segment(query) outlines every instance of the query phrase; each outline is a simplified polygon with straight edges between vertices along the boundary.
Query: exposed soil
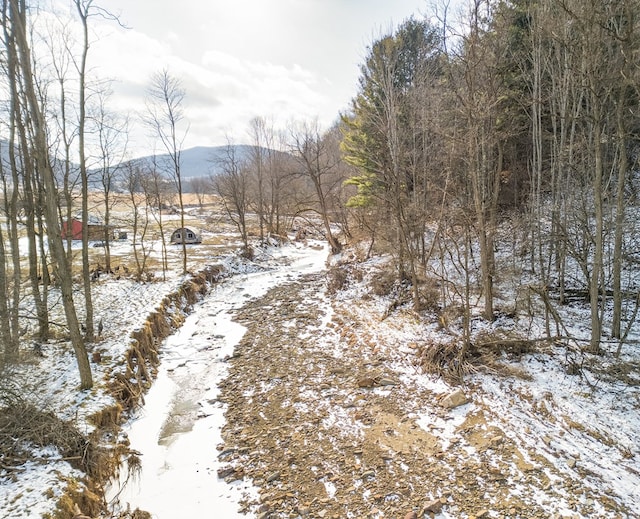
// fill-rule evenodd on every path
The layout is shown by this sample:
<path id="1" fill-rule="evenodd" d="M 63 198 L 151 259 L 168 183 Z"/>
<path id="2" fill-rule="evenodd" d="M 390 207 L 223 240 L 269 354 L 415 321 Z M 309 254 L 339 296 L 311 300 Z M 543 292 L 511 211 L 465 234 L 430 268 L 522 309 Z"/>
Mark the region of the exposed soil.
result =
<path id="1" fill-rule="evenodd" d="M 605 494 L 592 496 L 581 482 L 580 475 L 574 479 L 558 473 L 545 457 L 526 451 L 517 442 L 518 435 L 490 424 L 491 409 L 484 407 L 477 388 L 464 388 L 474 401 L 472 412 L 443 407 L 440 395 L 415 382 L 419 373 L 410 378 L 399 371 L 398 365 L 411 366 L 413 359 L 409 348 L 383 343 L 376 334 L 376 316 L 367 321 L 353 315 L 349 301 L 327 300 L 323 273 L 272 289 L 263 297 L 247 303 L 236 317 L 248 330 L 230 361 L 229 377 L 222 383 L 221 399 L 228 407 L 219 458 L 226 464 L 218 474 L 228 480 L 250 478 L 259 488 L 259 502 L 245 502 L 246 509 L 256 513 L 259 518 L 432 517 L 441 512 L 445 517 L 547 518 L 552 517 L 599 516 L 597 510 L 606 510 L 608 517 L 628 517 Z M 453 431 L 443 432 L 458 418 Z"/>

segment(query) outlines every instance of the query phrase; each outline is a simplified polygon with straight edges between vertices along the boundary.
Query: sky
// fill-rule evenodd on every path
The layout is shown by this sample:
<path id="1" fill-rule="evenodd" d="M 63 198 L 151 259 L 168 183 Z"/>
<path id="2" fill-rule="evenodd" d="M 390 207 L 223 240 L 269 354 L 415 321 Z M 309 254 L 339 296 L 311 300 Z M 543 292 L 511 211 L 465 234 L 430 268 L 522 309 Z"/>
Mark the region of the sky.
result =
<path id="1" fill-rule="evenodd" d="M 110 106 L 130 115 L 131 134 L 129 147 L 131 156 L 150 154 L 154 145 L 136 119 L 144 107 L 145 93 L 152 75 L 164 69 L 180 80 L 186 93 L 184 101 L 184 147 L 224 145 L 228 139 L 238 144 L 251 142 L 248 129 L 250 120 L 258 116 L 266 118 L 277 128 L 283 128 L 292 120 L 317 120 L 325 128 L 337 119 L 340 112 L 348 109 L 350 100 L 356 94 L 359 68 L 365 57 L 367 48 L 376 38 L 412 15 L 420 16 L 430 11 L 426 0 L 180 0 L 98 0 L 94 3 L 118 16 L 125 29 L 114 22 L 95 17 L 92 21 L 92 43 L 89 53 L 89 65 L 96 74 L 113 80 Z"/>

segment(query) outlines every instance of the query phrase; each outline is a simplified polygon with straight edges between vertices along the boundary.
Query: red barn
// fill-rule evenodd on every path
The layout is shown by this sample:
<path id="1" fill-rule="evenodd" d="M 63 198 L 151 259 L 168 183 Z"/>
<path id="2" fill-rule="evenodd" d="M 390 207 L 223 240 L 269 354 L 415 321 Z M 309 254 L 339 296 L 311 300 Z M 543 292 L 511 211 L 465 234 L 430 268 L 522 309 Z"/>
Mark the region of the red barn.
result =
<path id="1" fill-rule="evenodd" d="M 72 219 L 70 223 L 66 220 L 63 221 L 61 227 L 61 234 L 63 239 L 65 239 L 69 236 L 74 240 L 82 240 L 82 222 L 76 219 Z"/>
<path id="2" fill-rule="evenodd" d="M 109 238 L 113 239 L 112 232 L 113 226 L 106 227 L 103 223 L 96 220 L 95 221 L 90 218 L 90 222 L 88 225 L 88 238 L 90 241 L 97 240 L 105 240 L 107 236 L 106 232 L 109 232 Z M 66 220 L 63 221 L 61 227 L 61 237 L 66 240 L 69 235 L 72 240 L 82 240 L 82 222 L 76 218 L 72 218 L 70 223 Z"/>

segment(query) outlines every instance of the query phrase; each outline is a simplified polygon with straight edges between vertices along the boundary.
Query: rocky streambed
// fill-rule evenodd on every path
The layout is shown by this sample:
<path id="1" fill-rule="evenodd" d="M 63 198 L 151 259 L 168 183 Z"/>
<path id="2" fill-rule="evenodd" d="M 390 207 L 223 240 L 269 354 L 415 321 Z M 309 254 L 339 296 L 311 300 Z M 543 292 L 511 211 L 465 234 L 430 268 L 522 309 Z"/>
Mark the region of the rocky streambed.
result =
<path id="1" fill-rule="evenodd" d="M 378 333 L 376 316 L 363 320 L 354 310 L 353 302 L 327 298 L 323 273 L 317 273 L 274 288 L 261 297 L 246 303 L 235 318 L 248 329 L 229 360 L 229 374 L 222 383 L 219 399 L 227 406 L 223 441 L 218 447 L 221 463 L 218 475 L 229 482 L 249 479 L 259 488 L 259 497 L 243 501 L 243 510 L 263 518 L 462 517 L 549 518 L 552 508 L 556 517 L 596 516 L 593 500 L 585 499 L 580 481 L 559 477 L 543 458 L 518 446 L 509 433 L 490 423 L 481 399 L 468 387 L 473 402 L 443 399 L 444 388 L 412 366 L 414 346 Z M 395 324 L 400 329 L 407 318 Z"/>

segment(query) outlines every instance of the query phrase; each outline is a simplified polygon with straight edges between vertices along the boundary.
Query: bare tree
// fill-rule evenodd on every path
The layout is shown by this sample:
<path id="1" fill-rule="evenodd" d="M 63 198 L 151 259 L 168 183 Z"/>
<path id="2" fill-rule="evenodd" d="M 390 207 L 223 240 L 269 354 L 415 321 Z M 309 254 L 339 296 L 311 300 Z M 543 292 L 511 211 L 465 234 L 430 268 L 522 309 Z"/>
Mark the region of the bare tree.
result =
<path id="1" fill-rule="evenodd" d="M 500 49 L 492 49 L 482 38 L 487 13 L 490 9 L 490 3 L 485 0 L 475 0 L 470 13 L 469 22 L 469 31 L 464 41 L 463 50 L 462 75 L 459 79 L 457 93 L 466 126 L 465 160 L 471 188 L 471 199 L 475 212 L 475 220 L 478 236 L 484 305 L 484 318 L 493 321 L 494 313 L 494 279 L 496 274 L 495 261 L 495 235 L 497 227 L 497 213 L 500 185 L 500 175 L 503 170 L 503 150 L 497 123 L 500 113 L 500 100 L 503 94 L 501 80 L 492 70 L 497 64 Z"/>
<path id="2" fill-rule="evenodd" d="M 26 6 L 24 0 L 9 0 L 8 9 L 5 2 L 5 22 L 10 24 L 10 39 L 6 43 L 8 52 L 19 64 L 19 79 L 23 86 L 21 94 L 24 105 L 30 116 L 34 157 L 41 172 L 45 190 L 44 211 L 49 242 L 55 264 L 55 275 L 60 287 L 69 333 L 78 364 L 81 389 L 90 389 L 93 384 L 91 368 L 78 321 L 73 296 L 73 282 L 71 270 L 62 241 L 58 216 L 57 192 L 53 169 L 49 155 L 46 126 L 43 110 L 39 103 L 32 66 L 26 19 Z"/>
<path id="3" fill-rule="evenodd" d="M 194 193 L 196 196 L 198 203 L 200 209 L 203 209 L 204 205 L 205 198 L 212 184 L 205 178 L 201 177 L 197 177 L 189 180 L 189 185 L 190 191 Z"/>
<path id="4" fill-rule="evenodd" d="M 103 220 L 104 224 L 105 268 L 107 272 L 111 271 L 111 210 L 115 202 L 112 192 L 121 175 L 119 164 L 121 164 L 126 153 L 128 120 L 109 112 L 106 103 L 109 97 L 109 92 L 104 90 L 98 93 L 98 102 L 92 114 L 92 121 L 95 126 L 98 139 L 99 155 L 99 177 L 102 190 Z"/>
<path id="5" fill-rule="evenodd" d="M 82 270 L 85 306 L 85 336 L 88 341 L 94 341 L 94 315 L 91 285 L 89 258 L 88 228 L 89 218 L 88 203 L 89 199 L 86 148 L 86 106 L 87 80 L 86 76 L 87 60 L 89 48 L 88 22 L 93 0 L 74 0 L 74 4 L 81 20 L 83 37 L 82 42 L 82 48 L 79 61 L 75 61 L 79 81 L 78 92 L 78 146 L 80 175 L 82 189 L 81 193 L 82 247 Z"/>
<path id="6" fill-rule="evenodd" d="M 146 106 L 147 110 L 145 121 L 159 139 L 169 156 L 170 168 L 170 173 L 176 184 L 178 195 L 180 214 L 180 227 L 184 228 L 183 180 L 181 173 L 181 153 L 183 143 L 189 128 L 182 131 L 181 124 L 184 115 L 183 110 L 183 105 L 186 93 L 179 80 L 165 69 L 152 76 L 150 85 L 147 92 Z M 187 274 L 187 252 L 186 241 L 183 237 L 182 242 L 183 273 Z"/>
<path id="7" fill-rule="evenodd" d="M 220 196 L 227 215 L 237 228 L 242 240 L 245 254 L 249 254 L 249 249 L 247 223 L 247 214 L 249 203 L 248 194 L 249 172 L 245 164 L 238 156 L 236 147 L 230 141 L 226 146 L 224 155 L 217 162 L 220 171 L 211 177 L 210 181 L 219 196 Z"/>
<path id="8" fill-rule="evenodd" d="M 252 201 L 258 220 L 260 237 L 260 241 L 263 242 L 265 238 L 266 208 L 266 198 L 267 198 L 265 186 L 266 168 L 267 159 L 266 154 L 267 150 L 266 148 L 268 135 L 266 118 L 260 117 L 255 117 L 250 122 L 250 126 L 249 133 L 252 140 L 252 145 L 250 153 L 250 165 L 253 176 L 253 192 Z"/>
<path id="9" fill-rule="evenodd" d="M 176 192 L 175 183 L 171 183 L 160 171 L 157 159 L 157 155 L 153 154 L 151 163 L 141 176 L 140 181 L 142 189 L 145 195 L 147 205 L 153 209 L 151 213 L 158 226 L 160 237 L 163 279 L 166 279 L 166 272 L 168 269 L 168 259 L 163 216 L 163 211 L 174 197 Z"/>
<path id="10" fill-rule="evenodd" d="M 0 331 L 5 357 L 9 360 L 14 359 L 18 351 L 18 308 L 20 297 L 21 274 L 18 237 L 18 206 L 20 181 L 18 171 L 18 162 L 16 150 L 16 132 L 22 113 L 19 100 L 18 67 L 15 53 L 7 52 L 7 71 L 9 79 L 10 102 L 9 111 L 9 143 L 8 152 L 9 164 L 0 165 L 2 174 L 3 192 L 3 210 L 6 220 L 6 232 L 10 249 L 10 261 L 7 257 L 4 240 L 0 243 L 2 259 L 2 264 L 0 273 L 1 287 L 7 295 L 0 305 L 1 317 Z M 5 39 L 8 45 L 12 37 L 6 24 L 3 24 Z M 7 265 L 13 272 L 13 276 L 7 271 Z"/>
<path id="11" fill-rule="evenodd" d="M 132 245 L 136 267 L 136 279 L 142 280 L 147 271 L 147 263 L 151 250 L 147 242 L 147 235 L 150 221 L 149 214 L 150 209 L 149 198 L 145 190 L 144 175 L 140 168 L 132 162 L 125 163 L 123 174 L 123 181 L 130 205 L 131 213 Z"/>
<path id="12" fill-rule="evenodd" d="M 331 208 L 330 200 L 333 192 L 341 184 L 343 179 L 336 176 L 341 160 L 340 156 L 334 153 L 330 145 L 329 134 L 325 135 L 321 133 L 318 121 L 301 123 L 291 131 L 291 146 L 290 151 L 297 161 L 299 166 L 299 173 L 312 182 L 315 193 L 316 210 L 322 221 L 327 241 L 333 254 L 339 253 L 343 247 L 332 231 Z"/>
<path id="13" fill-rule="evenodd" d="M 5 165 L 0 163 L 0 176 L 3 188 L 2 212 L 7 226 L 0 225 L 0 289 L 9 295 L 12 291 L 11 278 L 7 269 L 7 246 L 5 246 L 5 235 L 9 240 L 9 246 L 12 251 L 17 245 L 17 240 L 12 239 L 11 222 L 16 223 L 11 195 L 13 182 Z M 15 332 L 15 322 L 17 318 L 17 301 L 8 297 L 0 298 L 0 344 L 4 355 L 0 362 L 0 366 L 4 364 L 4 360 L 11 360 L 16 356 L 18 348 L 17 334 Z"/>

